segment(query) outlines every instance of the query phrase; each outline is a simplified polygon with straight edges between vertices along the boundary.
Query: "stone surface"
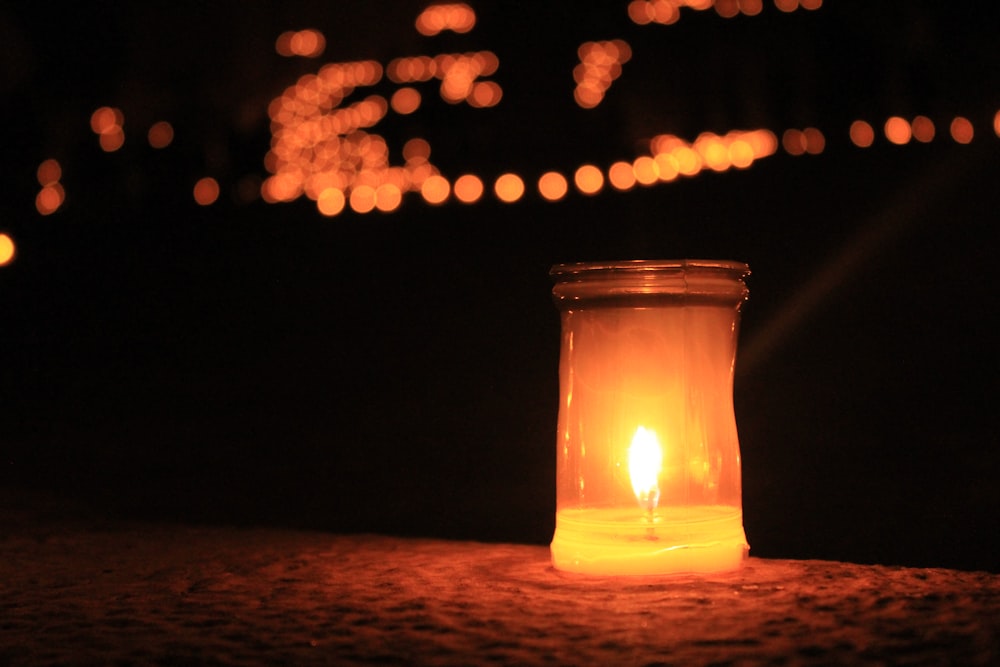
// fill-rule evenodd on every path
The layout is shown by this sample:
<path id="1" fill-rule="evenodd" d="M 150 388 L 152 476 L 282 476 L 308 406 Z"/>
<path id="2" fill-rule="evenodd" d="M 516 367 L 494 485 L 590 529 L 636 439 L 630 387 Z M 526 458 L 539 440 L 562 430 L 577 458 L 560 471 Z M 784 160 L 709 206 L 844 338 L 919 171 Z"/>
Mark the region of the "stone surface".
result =
<path id="1" fill-rule="evenodd" d="M 555 572 L 546 547 L 285 531 L 1 516 L 0 533 L 0 664 L 25 665 L 48 664 L 553 664 L 622 665 L 701 664 L 1000 664 L 1000 574 L 875 566 L 834 562 L 749 559 L 741 571 L 723 576 L 702 577 L 592 579 Z"/>

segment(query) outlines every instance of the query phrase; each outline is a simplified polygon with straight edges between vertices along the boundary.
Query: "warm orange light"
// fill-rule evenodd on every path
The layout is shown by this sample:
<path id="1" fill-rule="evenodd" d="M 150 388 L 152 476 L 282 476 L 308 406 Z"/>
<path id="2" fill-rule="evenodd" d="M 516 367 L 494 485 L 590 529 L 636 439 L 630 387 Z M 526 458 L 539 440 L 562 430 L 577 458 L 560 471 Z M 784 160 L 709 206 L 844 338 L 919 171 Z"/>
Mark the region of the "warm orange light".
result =
<path id="1" fill-rule="evenodd" d="M 732 18 L 740 13 L 739 0 L 715 0 L 714 7 L 716 12 L 720 17 L 727 18 Z"/>
<path id="2" fill-rule="evenodd" d="M 344 210 L 346 203 L 346 197 L 341 189 L 330 187 L 322 191 L 316 201 L 318 211 L 323 215 L 328 217 L 336 215 Z"/>
<path id="3" fill-rule="evenodd" d="M 898 116 L 893 116 L 888 118 L 884 126 L 884 132 L 887 139 L 892 143 L 898 145 L 902 145 L 906 144 L 910 141 L 912 134 L 910 123 L 903 118 Z"/>
<path id="4" fill-rule="evenodd" d="M 761 13 L 763 9 L 763 0 L 740 0 L 739 4 L 741 12 L 748 16 L 755 16 Z"/>
<path id="5" fill-rule="evenodd" d="M 92 113 L 91 118 L 91 127 L 94 133 L 101 134 L 111 131 L 123 124 L 124 120 L 122 112 L 118 109 L 111 107 L 105 106 L 99 108 Z"/>
<path id="6" fill-rule="evenodd" d="M 316 57 L 322 54 L 325 49 L 326 43 L 325 38 L 322 33 L 317 30 L 311 29 L 305 29 L 293 33 L 288 40 L 287 49 L 291 55 L 306 57 Z"/>
<path id="7" fill-rule="evenodd" d="M 198 180 L 193 189 L 193 195 L 196 203 L 202 206 L 207 206 L 214 203 L 218 198 L 220 191 L 218 182 L 213 177 L 205 177 Z"/>
<path id="8" fill-rule="evenodd" d="M 117 126 L 107 131 L 103 132 L 99 135 L 99 146 L 106 152 L 114 152 L 121 148 L 125 140 L 124 132 L 121 127 Z"/>
<path id="9" fill-rule="evenodd" d="M 525 188 L 523 180 L 517 174 L 511 173 L 505 173 L 498 177 L 494 184 L 494 192 L 501 201 L 507 203 L 512 203 L 517 201 L 523 196 Z"/>
<path id="10" fill-rule="evenodd" d="M 798 8 L 799 0 L 774 0 L 774 4 L 777 9 L 783 12 L 789 13 L 794 11 Z"/>
<path id="11" fill-rule="evenodd" d="M 474 27 L 476 20 L 475 13 L 470 6 L 464 3 L 454 3 L 452 4 L 438 4 L 430 5 L 418 15 L 415 26 L 419 33 L 426 36 L 436 35 L 445 30 L 449 30 L 458 33 L 466 33 Z"/>
<path id="12" fill-rule="evenodd" d="M 918 115 L 913 120 L 911 124 L 912 134 L 914 139 L 920 142 L 925 143 L 932 141 L 935 135 L 935 128 L 933 122 L 927 116 Z"/>
<path id="13" fill-rule="evenodd" d="M 810 127 L 804 129 L 802 133 L 805 144 L 805 151 L 813 155 L 822 153 L 825 148 L 825 138 L 821 131 L 816 128 Z"/>
<path id="14" fill-rule="evenodd" d="M 160 121 L 153 124 L 148 130 L 147 137 L 149 143 L 151 147 L 159 149 L 164 148 L 171 144 L 174 137 L 174 131 L 172 125 L 166 121 Z"/>
<path id="15" fill-rule="evenodd" d="M 997 111 L 993 119 L 993 123 L 994 133 L 1000 138 L 1000 111 Z"/>
<path id="16" fill-rule="evenodd" d="M 431 150 L 429 143 L 425 139 L 419 138 L 412 138 L 405 143 L 402 150 L 403 158 L 408 161 L 419 159 L 427 160 L 430 156 Z"/>
<path id="17" fill-rule="evenodd" d="M 870 124 L 862 120 L 856 120 L 850 125 L 849 132 L 850 139 L 856 146 L 864 148 L 871 146 L 874 140 L 874 130 Z"/>
<path id="18" fill-rule="evenodd" d="M 798 156 L 802 155 L 806 152 L 807 144 L 806 135 L 800 130 L 791 128 L 784 131 L 782 138 L 782 146 L 787 153 L 794 156 Z"/>
<path id="19" fill-rule="evenodd" d="M 659 178 L 659 170 L 655 160 L 649 156 L 640 156 L 634 160 L 632 165 L 635 178 L 637 182 L 643 185 L 651 185 L 657 182 Z"/>
<path id="20" fill-rule="evenodd" d="M 735 262 L 665 261 L 568 263 L 553 267 L 555 302 L 561 312 L 562 344 L 559 362 L 560 396 L 556 443 L 556 519 L 551 548 L 553 566 L 561 570 L 611 576 L 726 571 L 738 569 L 748 552 L 743 528 L 738 439 L 732 405 L 730 379 L 734 362 L 739 311 L 746 296 L 746 266 Z M 702 400 L 690 401 L 692 391 Z"/>
<path id="21" fill-rule="evenodd" d="M 396 209 L 401 205 L 402 199 L 402 193 L 399 187 L 392 183 L 384 183 L 375 188 L 375 206 L 379 211 L 386 212 L 390 212 Z"/>
<path id="22" fill-rule="evenodd" d="M 568 192 L 568 183 L 565 177 L 561 174 L 554 171 L 544 173 L 539 179 L 538 184 L 538 189 L 541 196 L 548 201 L 557 201 L 563 198 Z"/>
<path id="23" fill-rule="evenodd" d="M 679 174 L 679 163 L 676 157 L 671 153 L 664 152 L 656 154 L 653 159 L 656 167 L 657 178 L 663 182 L 669 182 L 675 180 Z M 643 168 L 640 167 L 640 173 Z"/>
<path id="24" fill-rule="evenodd" d="M 8 234 L 0 232 L 0 266 L 4 266 L 10 264 L 14 259 L 16 255 L 16 246 L 12 238 Z"/>
<path id="25" fill-rule="evenodd" d="M 815 10 L 819 9 L 822 5 L 823 0 L 798 0 L 800 5 L 803 9 L 810 10 Z"/>
<path id="26" fill-rule="evenodd" d="M 655 432 L 639 425 L 632 439 L 628 452 L 628 465 L 632 489 L 641 508 L 649 512 L 655 510 L 658 504 L 660 494 L 659 483 L 659 477 L 662 467 L 663 453 Z"/>
<path id="27" fill-rule="evenodd" d="M 409 87 L 404 87 L 396 91 L 391 98 L 391 107 L 397 113 L 404 115 L 412 113 L 419 108 L 421 101 L 421 95 L 416 89 Z"/>
<path id="28" fill-rule="evenodd" d="M 974 129 L 972 123 L 966 118 L 957 115 L 952 121 L 950 127 L 950 133 L 954 141 L 961 144 L 968 144 L 974 139 Z"/>
<path id="29" fill-rule="evenodd" d="M 453 188 L 456 199 L 463 203 L 473 203 L 479 200 L 483 194 L 484 188 L 482 180 L 478 177 L 472 174 L 465 174 L 456 179 Z"/>
<path id="30" fill-rule="evenodd" d="M 49 215 L 57 211 L 61 206 L 64 201 L 65 197 L 64 189 L 60 183 L 56 182 L 44 186 L 37 194 L 35 201 L 36 210 L 42 215 Z"/>
<path id="31" fill-rule="evenodd" d="M 499 103 L 502 97 L 502 89 L 498 84 L 492 81 L 481 81 L 473 84 L 471 92 L 468 101 L 470 105 L 476 108 L 483 108 L 495 106 Z"/>
<path id="32" fill-rule="evenodd" d="M 36 173 L 38 183 L 42 186 L 47 186 L 59 181 L 61 178 L 62 172 L 60 163 L 54 159 L 46 159 L 39 166 Z"/>
<path id="33" fill-rule="evenodd" d="M 603 188 L 604 182 L 604 177 L 602 171 L 594 165 L 587 164 L 579 167 L 574 174 L 574 183 L 579 191 L 584 194 L 589 195 L 596 194 Z"/>
<path id="34" fill-rule="evenodd" d="M 672 154 L 677 161 L 678 171 L 681 175 L 688 176 L 693 176 L 701 171 L 702 165 L 701 159 L 697 152 L 688 146 L 681 146 L 674 150 Z"/>
<path id="35" fill-rule="evenodd" d="M 732 141 L 728 148 L 728 154 L 729 160 L 733 167 L 740 169 L 745 169 L 752 165 L 755 157 L 753 146 L 749 141 L 740 138 Z"/>
<path id="36" fill-rule="evenodd" d="M 634 187 L 636 180 L 633 170 L 632 164 L 624 161 L 617 161 L 611 165 L 608 171 L 608 180 L 612 187 L 618 190 L 626 191 Z"/>
<path id="37" fill-rule="evenodd" d="M 358 185 L 351 190 L 348 200 L 348 204 L 353 211 L 360 214 L 365 214 L 374 210 L 376 202 L 375 189 L 368 185 Z"/>
<path id="38" fill-rule="evenodd" d="M 430 176 L 421 184 L 420 191 L 422 196 L 428 204 L 436 205 L 444 203 L 450 195 L 451 187 L 447 179 L 440 175 L 435 174 Z"/>

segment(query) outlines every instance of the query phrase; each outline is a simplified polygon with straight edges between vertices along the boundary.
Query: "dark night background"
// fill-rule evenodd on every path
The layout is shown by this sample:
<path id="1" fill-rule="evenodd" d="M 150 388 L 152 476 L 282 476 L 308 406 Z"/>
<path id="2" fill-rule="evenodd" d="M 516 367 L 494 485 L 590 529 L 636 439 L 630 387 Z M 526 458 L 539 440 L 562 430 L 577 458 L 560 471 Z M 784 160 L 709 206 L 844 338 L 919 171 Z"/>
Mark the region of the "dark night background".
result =
<path id="1" fill-rule="evenodd" d="M 421 3 L 361 2 L 75 3 L 58 11 L 42 3 L 0 3 L 3 182 L 0 227 L 18 242 L 18 259 L 0 270 L 0 480 L 8 503 L 29 503 L 44 495 L 103 516 L 546 543 L 553 528 L 559 325 L 547 270 L 557 261 L 703 257 L 746 261 L 752 269 L 737 361 L 735 402 L 743 459 L 745 523 L 753 555 L 984 569 L 999 572 L 1000 458 L 995 409 L 998 360 L 993 334 L 1000 142 L 992 127 L 1000 102 L 1000 53 L 988 4 L 927 2 L 827 3 L 819 10 L 780 13 L 767 1 L 760 16 L 723 19 L 712 12 L 686 12 L 674 26 L 632 25 L 621 2 L 471 3 L 479 20 L 470 34 L 421 37 L 412 26 Z M 240 203 L 231 195 L 242 181 L 261 177 L 268 143 L 267 103 L 301 75 L 329 62 L 478 50 L 495 51 L 505 98 L 492 110 L 446 105 L 426 83 L 423 107 L 411 117 L 390 116 L 370 131 L 384 135 L 396 162 L 403 140 L 422 135 L 444 174 L 519 172 L 530 185 L 522 202 L 430 205 L 411 193 L 397 212 L 324 217 L 304 198 L 290 204 Z M 794 157 L 781 150 L 747 170 L 712 173 L 646 188 L 545 203 L 530 188 L 542 171 L 634 158 L 650 135 L 767 127 L 775 132 L 812 126 L 827 135 L 823 154 Z M 628 40 L 635 54 L 600 106 L 587 112 L 572 104 L 572 72 L 580 42 L 615 38 Z M 852 146 L 846 132 L 852 119 L 932 117 L 938 134 L 930 144 Z M 35 169 L 47 157 L 61 162 L 67 203 L 51 217 L 35 213 Z M 121 151 L 103 154 L 89 128 L 90 112 L 105 104 L 123 109 L 127 139 Z M 310 27 L 324 32 L 328 49 L 318 59 L 282 58 L 273 49 L 279 32 Z M 161 118 L 173 123 L 177 137 L 170 148 L 156 152 L 144 142 L 145 128 Z M 190 187 L 205 174 L 218 178 L 224 193 L 213 207 L 196 207 Z M 968 146 L 950 140 L 946 125 L 955 114 L 970 118 L 977 134 Z"/>

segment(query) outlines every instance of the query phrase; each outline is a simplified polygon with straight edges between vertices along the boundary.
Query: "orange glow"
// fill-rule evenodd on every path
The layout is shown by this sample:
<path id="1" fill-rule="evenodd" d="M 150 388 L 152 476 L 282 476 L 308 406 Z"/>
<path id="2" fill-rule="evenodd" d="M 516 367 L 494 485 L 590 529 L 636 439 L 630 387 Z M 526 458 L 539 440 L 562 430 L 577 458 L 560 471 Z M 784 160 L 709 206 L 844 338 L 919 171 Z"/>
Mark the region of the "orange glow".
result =
<path id="1" fill-rule="evenodd" d="M 952 121 L 950 127 L 950 133 L 954 141 L 961 144 L 968 144 L 973 140 L 974 134 L 974 128 L 969 120 L 960 116 L 956 116 Z"/>
<path id="2" fill-rule="evenodd" d="M 376 196 L 375 189 L 368 185 L 359 185 L 351 190 L 348 200 L 348 204 L 353 211 L 360 214 L 365 214 L 374 210 L 376 202 Z"/>
<path id="3" fill-rule="evenodd" d="M 634 175 L 637 182 L 643 185 L 650 185 L 657 182 L 659 178 L 659 170 L 655 160 L 649 156 L 641 156 L 634 160 L 632 166 Z"/>
<path id="4" fill-rule="evenodd" d="M 421 184 L 420 191 L 422 196 L 427 203 L 434 205 L 438 205 L 444 203 L 450 195 L 451 187 L 447 179 L 440 175 L 435 174 L 430 176 Z"/>
<path id="5" fill-rule="evenodd" d="M 287 39 L 287 50 L 290 55 L 305 57 L 316 57 L 322 54 L 325 49 L 326 43 L 324 35 L 319 31 L 312 29 L 306 29 L 292 33 Z"/>
<path id="6" fill-rule="evenodd" d="M 774 4 L 777 9 L 781 11 L 786 13 L 795 11 L 798 7 L 799 3 L 799 0 L 774 0 Z"/>
<path id="7" fill-rule="evenodd" d="M 675 150 L 673 154 L 677 161 L 678 165 L 678 172 L 685 176 L 692 176 L 700 172 L 702 167 L 702 162 L 698 153 L 688 146 L 683 146 Z"/>
<path id="8" fill-rule="evenodd" d="M 0 233 L 0 266 L 5 266 L 11 263 L 14 259 L 16 255 L 16 246 L 12 238 L 7 233 Z"/>
<path id="9" fill-rule="evenodd" d="M 740 13 L 739 0 L 715 0 L 714 7 L 716 12 L 720 17 L 727 18 L 732 18 Z"/>
<path id="10" fill-rule="evenodd" d="M 898 145 L 903 145 L 909 142 L 911 138 L 911 127 L 908 121 L 901 117 L 897 116 L 889 117 L 884 126 L 884 132 L 887 139 L 892 143 Z"/>
<path id="11" fill-rule="evenodd" d="M 454 4 L 437 4 L 428 6 L 416 19 L 416 28 L 419 33 L 426 36 L 436 35 L 445 30 L 450 30 L 457 33 L 467 33 L 474 27 L 476 20 L 475 13 L 470 6 L 464 3 L 456 3 Z"/>
<path id="12" fill-rule="evenodd" d="M 993 123 L 994 133 L 1000 138 L 1000 110 L 994 116 Z"/>
<path id="13" fill-rule="evenodd" d="M 405 143 L 403 147 L 402 152 L 404 159 L 409 162 L 414 160 L 421 159 L 425 160 L 429 159 L 431 151 L 429 143 L 425 140 L 421 138 L 412 138 Z"/>
<path id="14" fill-rule="evenodd" d="M 589 195 L 596 194 L 603 188 L 604 182 L 604 177 L 602 171 L 597 167 L 589 164 L 580 166 L 574 173 L 574 184 L 581 193 Z"/>
<path id="15" fill-rule="evenodd" d="M 608 171 L 608 180 L 612 187 L 618 190 L 626 191 L 634 187 L 636 180 L 632 165 L 629 162 L 619 161 L 612 164 Z"/>
<path id="16" fill-rule="evenodd" d="M 653 158 L 656 167 L 656 171 L 658 179 L 663 182 L 669 182 L 675 180 L 679 174 L 679 163 L 676 157 L 670 153 L 659 153 Z"/>
<path id="17" fill-rule="evenodd" d="M 35 200 L 36 210 L 42 215 L 49 215 L 58 210 L 64 201 L 65 195 L 63 187 L 57 182 L 43 186 L 38 193 Z"/>
<path id="18" fill-rule="evenodd" d="M 499 103 L 502 97 L 502 88 L 496 83 L 491 81 L 475 82 L 468 100 L 471 106 L 478 108 L 492 107 Z"/>
<path id="19" fill-rule="evenodd" d="M 799 4 L 803 9 L 808 10 L 814 10 L 819 9 L 822 5 L 822 0 L 799 0 Z"/>
<path id="20" fill-rule="evenodd" d="M 421 103 L 421 95 L 416 89 L 409 87 L 404 87 L 396 91 L 391 98 L 391 107 L 397 113 L 404 115 L 412 113 L 418 109 Z"/>
<path id="21" fill-rule="evenodd" d="M 37 170 L 37 177 L 38 183 L 42 186 L 50 185 L 59 181 L 62 175 L 60 163 L 54 159 L 47 159 L 40 164 Z"/>
<path id="22" fill-rule="evenodd" d="M 753 146 L 746 140 L 741 138 L 733 141 L 728 148 L 728 157 L 732 166 L 738 169 L 744 169 L 750 167 L 754 159 L 754 153 Z"/>
<path id="23" fill-rule="evenodd" d="M 742 13 L 748 16 L 756 16 L 763 10 L 763 4 L 762 0 L 740 0 L 739 4 Z"/>
<path id="24" fill-rule="evenodd" d="M 805 135 L 801 130 L 790 128 L 785 131 L 782 136 L 782 146 L 787 153 L 794 156 L 798 156 L 802 155 L 806 152 L 807 142 Z"/>
<path id="25" fill-rule="evenodd" d="M 933 123 L 928 117 L 920 115 L 915 117 L 911 124 L 913 138 L 919 142 L 926 143 L 932 141 L 935 135 L 935 128 Z"/>
<path id="26" fill-rule="evenodd" d="M 284 57 L 290 57 L 294 55 L 291 49 L 291 40 L 295 33 L 294 31 L 285 31 L 278 36 L 275 43 L 275 52 Z"/>
<path id="27" fill-rule="evenodd" d="M 525 188 L 523 180 L 517 175 L 513 173 L 505 173 L 498 177 L 494 184 L 494 191 L 497 197 L 502 201 L 506 203 L 512 203 L 517 201 L 523 196 Z"/>
<path id="28" fill-rule="evenodd" d="M 539 179 L 538 184 L 539 192 L 543 198 L 549 201 L 557 201 L 563 198 L 568 192 L 568 183 L 565 177 L 561 174 L 554 171 L 544 173 Z"/>
<path id="29" fill-rule="evenodd" d="M 93 132 L 99 134 L 110 132 L 123 125 L 124 119 L 122 112 L 115 108 L 105 106 L 99 108 L 93 112 L 90 121 Z"/>
<path id="30" fill-rule="evenodd" d="M 202 206 L 207 206 L 217 201 L 220 191 L 218 182 L 213 177 L 205 177 L 198 180 L 193 189 L 193 195 L 196 202 Z"/>
<path id="31" fill-rule="evenodd" d="M 870 124 L 862 120 L 856 120 L 850 125 L 849 132 L 850 139 L 856 146 L 864 148 L 871 146 L 874 140 L 874 130 Z"/>
<path id="32" fill-rule="evenodd" d="M 467 203 L 472 203 L 478 201 L 482 195 L 484 190 L 484 184 L 480 178 L 472 174 L 465 174 L 456 179 L 454 186 L 454 195 L 460 202 Z"/>
<path id="33" fill-rule="evenodd" d="M 805 141 L 805 149 L 807 153 L 814 155 L 822 153 L 825 148 L 825 138 L 821 131 L 815 128 L 810 127 L 803 130 L 803 137 Z"/>
<path id="34" fill-rule="evenodd" d="M 321 214 L 328 217 L 337 215 L 343 211 L 346 203 L 346 199 L 342 190 L 330 187 L 322 191 L 316 201 L 317 208 Z"/>
<path id="35" fill-rule="evenodd" d="M 148 141 L 151 147 L 159 149 L 164 148 L 172 143 L 174 137 L 174 133 L 171 123 L 164 121 L 160 121 L 153 124 L 150 128 L 147 135 Z"/>
<path id="36" fill-rule="evenodd" d="M 402 199 L 402 194 L 400 188 L 396 185 L 392 183 L 384 183 L 375 188 L 375 207 L 382 212 L 390 212 L 396 209 L 400 206 Z"/>
<path id="37" fill-rule="evenodd" d="M 114 152 L 121 148 L 124 143 L 125 137 L 124 132 L 121 127 L 116 127 L 108 131 L 102 132 L 99 136 L 99 144 L 104 152 Z"/>
<path id="38" fill-rule="evenodd" d="M 631 59 L 632 49 L 624 40 L 617 39 L 608 41 L 594 42 L 584 42 L 578 49 L 579 64 L 574 68 L 573 75 L 577 85 L 574 91 L 574 98 L 578 105 L 584 108 L 592 108 L 598 105 L 603 99 L 605 92 L 614 80 L 621 75 L 622 65 Z"/>

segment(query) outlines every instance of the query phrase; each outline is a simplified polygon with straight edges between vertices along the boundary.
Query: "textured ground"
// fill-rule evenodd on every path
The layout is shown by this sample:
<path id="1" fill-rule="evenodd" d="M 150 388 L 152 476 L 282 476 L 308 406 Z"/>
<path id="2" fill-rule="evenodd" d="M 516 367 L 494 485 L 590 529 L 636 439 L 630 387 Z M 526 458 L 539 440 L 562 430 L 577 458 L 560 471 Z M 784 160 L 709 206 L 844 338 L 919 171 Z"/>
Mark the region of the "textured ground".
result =
<path id="1" fill-rule="evenodd" d="M 831 562 L 750 559 L 738 574 L 703 578 L 589 580 L 554 572 L 545 547 L 242 529 L 39 519 L 7 514 L 0 523 L 0 664 L 521 664 L 654 665 L 663 664 L 1000 664 L 1000 575 L 935 569 L 910 569 Z"/>

